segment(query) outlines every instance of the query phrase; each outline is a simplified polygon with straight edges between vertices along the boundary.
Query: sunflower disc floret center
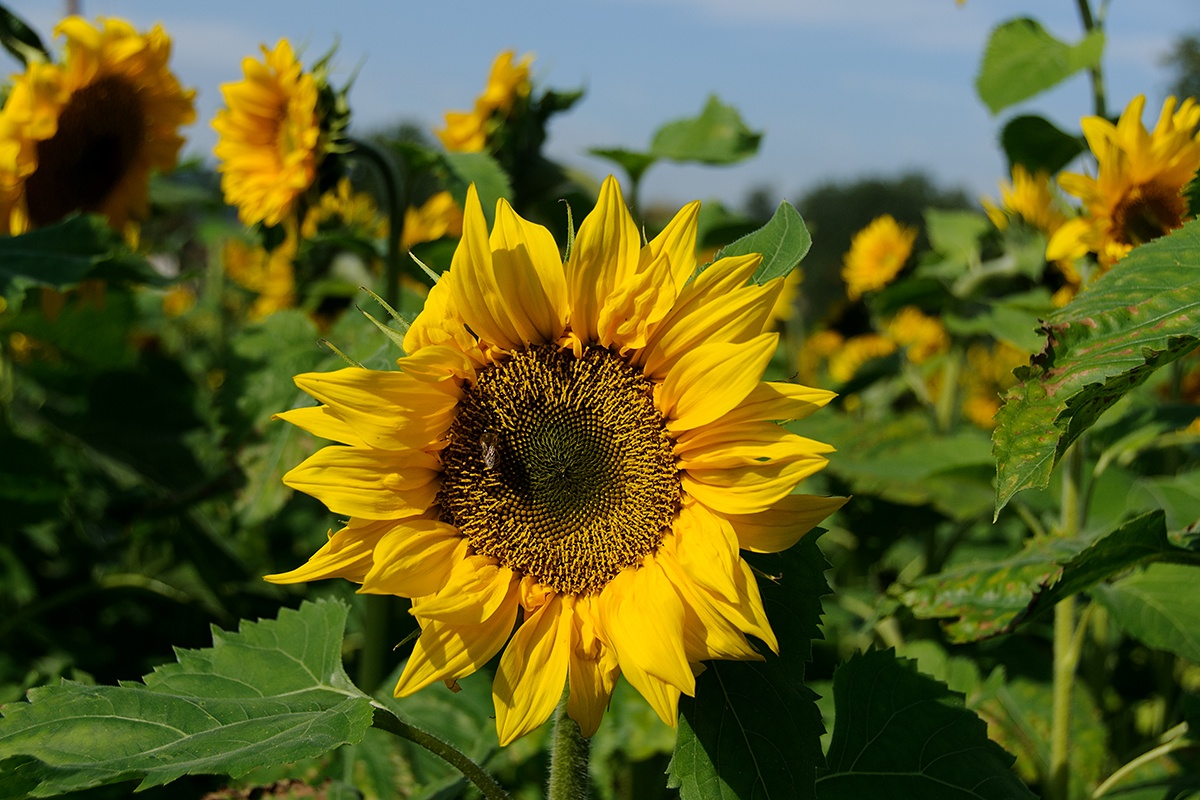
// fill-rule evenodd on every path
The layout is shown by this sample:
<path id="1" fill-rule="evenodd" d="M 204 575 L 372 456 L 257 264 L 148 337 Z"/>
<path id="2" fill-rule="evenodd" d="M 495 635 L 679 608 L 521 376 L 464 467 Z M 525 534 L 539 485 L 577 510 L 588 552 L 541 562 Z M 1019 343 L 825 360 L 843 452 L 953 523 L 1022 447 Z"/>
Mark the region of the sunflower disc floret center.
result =
<path id="1" fill-rule="evenodd" d="M 442 518 L 459 528 L 477 553 L 494 556 L 503 564 L 561 592 L 580 594 L 597 591 L 623 569 L 637 564 L 660 544 L 679 507 L 680 487 L 665 419 L 652 402 L 652 381 L 618 355 L 599 347 L 587 347 L 579 358 L 550 344 L 518 352 L 479 373 L 476 385 L 466 391 L 442 454 L 444 472 L 439 498 Z"/>

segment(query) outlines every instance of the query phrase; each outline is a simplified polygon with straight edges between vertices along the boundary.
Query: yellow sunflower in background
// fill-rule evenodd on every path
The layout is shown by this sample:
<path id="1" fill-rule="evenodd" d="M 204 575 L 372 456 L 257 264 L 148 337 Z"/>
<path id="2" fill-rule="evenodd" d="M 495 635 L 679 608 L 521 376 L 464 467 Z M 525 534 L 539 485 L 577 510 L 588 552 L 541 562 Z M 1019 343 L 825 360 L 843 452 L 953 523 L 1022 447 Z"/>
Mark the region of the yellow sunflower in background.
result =
<path id="1" fill-rule="evenodd" d="M 292 212 L 297 200 L 313 184 L 321 155 L 321 126 L 318 110 L 319 85 L 314 75 L 304 70 L 287 39 L 281 39 L 272 51 L 262 46 L 263 61 L 248 57 L 243 60 L 244 80 L 222 84 L 221 89 L 227 107 L 218 112 L 212 123 L 219 136 L 214 152 L 219 161 L 222 190 L 227 201 L 237 207 L 240 220 L 247 225 L 261 222 L 269 226 L 277 225 Z"/>
<path id="2" fill-rule="evenodd" d="M 877 218 L 853 237 L 850 249 L 845 255 L 842 275 L 850 300 L 857 300 L 865 293 L 877 290 L 889 284 L 901 271 L 910 255 L 917 236 L 917 231 L 896 221 L 891 215 L 886 214 Z"/>
<path id="3" fill-rule="evenodd" d="M 500 53 L 494 60 L 485 90 L 476 100 L 474 109 L 468 112 L 450 111 L 445 113 L 445 127 L 434 132 L 449 152 L 480 152 L 486 148 L 490 123 L 494 114 L 508 115 L 519 97 L 528 96 L 531 90 L 530 69 L 533 59 L 532 54 L 526 54 L 518 61 L 514 61 L 514 51 L 508 50 Z"/>
<path id="4" fill-rule="evenodd" d="M 1046 255 L 1048 260 L 1075 259 L 1094 252 L 1101 266 L 1108 267 L 1125 256 L 1133 247 L 1179 228 L 1189 215 L 1183 190 L 1200 168 L 1200 136 L 1195 132 L 1200 121 L 1200 106 L 1190 97 L 1177 106 L 1175 97 L 1166 98 L 1153 133 L 1147 131 L 1141 121 L 1145 100 L 1140 94 L 1130 102 L 1115 125 L 1101 117 L 1083 118 L 1082 129 L 1097 163 L 1097 177 L 1068 173 L 1058 177 L 1064 191 L 1084 201 L 1083 216 L 1065 222 L 1050 239 Z"/>
<path id="5" fill-rule="evenodd" d="M 272 250 L 234 238 L 227 239 L 222 252 L 226 275 L 237 284 L 257 295 L 248 312 L 247 319 L 260 320 L 278 311 L 297 306 L 297 296 L 294 263 L 298 250 L 298 238 L 293 224 L 283 242 Z"/>
<path id="6" fill-rule="evenodd" d="M 365 192 L 356 192 L 349 178 L 344 177 L 339 179 L 335 188 L 324 193 L 306 213 L 300 228 L 301 235 L 305 240 L 314 238 L 325 223 L 333 222 L 339 230 L 349 230 L 363 237 L 381 239 L 388 235 L 388 222 L 381 214 L 373 198 Z"/>
<path id="7" fill-rule="evenodd" d="M 1032 173 L 1020 163 L 1013 165 L 1010 182 L 1000 181 L 1001 200 L 999 206 L 989 198 L 982 198 L 981 202 L 989 218 L 999 230 L 1005 230 L 1011 218 L 1016 218 L 1035 229 L 1052 236 L 1067 219 L 1055 196 L 1049 173 L 1040 170 Z"/>
<path id="8" fill-rule="evenodd" d="M 183 89 L 168 66 L 172 41 L 159 25 L 143 35 L 122 19 L 100 19 L 98 27 L 79 17 L 68 17 L 56 26 L 54 34 L 66 38 L 61 64 L 31 62 L 15 79 L 0 115 L 0 233 L 16 233 L 55 222 L 76 211 L 104 214 L 113 228 L 123 230 L 128 222 L 145 217 L 148 212 L 148 181 L 151 170 L 172 170 L 183 142 L 178 128 L 194 121 L 193 91 Z"/>
<path id="9" fill-rule="evenodd" d="M 402 236 L 401 249 L 406 252 L 418 244 L 437 240 L 447 236 L 456 237 L 461 236 L 463 224 L 463 213 L 449 191 L 441 191 L 431 196 L 420 206 L 406 208 Z"/>
<path id="10" fill-rule="evenodd" d="M 863 366 L 872 360 L 890 355 L 898 349 L 897 343 L 888 337 L 874 333 L 865 333 L 848 338 L 828 357 L 828 371 L 831 378 L 841 383 L 849 382 Z"/>
<path id="11" fill-rule="evenodd" d="M 906 306 L 887 322 L 885 330 L 887 338 L 905 349 L 906 356 L 913 364 L 922 364 L 950 349 L 950 339 L 945 327 L 939 319 L 925 314 L 916 306 Z"/>
<path id="12" fill-rule="evenodd" d="M 772 553 L 789 547 L 845 500 L 792 494 L 799 482 L 823 467 L 831 447 L 790 433 L 774 420 L 800 419 L 831 400 L 832 392 L 761 380 L 779 336 L 763 332 L 783 281 L 749 284 L 760 256 L 723 258 L 693 279 L 698 202 L 688 205 L 646 246 L 612 177 L 604 182 L 596 207 L 582 223 L 565 265 L 552 235 L 499 200 L 490 234 L 474 187 L 468 192 L 462 241 L 408 332 L 398 371 L 344 370 L 297 376 L 296 383 L 322 404 L 283 412 L 279 417 L 337 444 L 320 450 L 286 475 L 285 483 L 317 498 L 347 521 L 303 567 L 267 578 L 282 584 L 337 576 L 362 583 L 361 592 L 409 597 L 422 632 L 394 691 L 404 697 L 440 679 L 449 685 L 480 668 L 502 649 L 493 689 L 499 740 L 504 745 L 545 722 L 568 685 L 567 711 L 587 736 L 596 732 L 618 676 L 623 673 L 667 724 L 675 725 L 680 694 L 693 694 L 699 662 L 708 659 L 760 659 L 747 634 L 777 647 L 752 574 L 738 549 Z"/>

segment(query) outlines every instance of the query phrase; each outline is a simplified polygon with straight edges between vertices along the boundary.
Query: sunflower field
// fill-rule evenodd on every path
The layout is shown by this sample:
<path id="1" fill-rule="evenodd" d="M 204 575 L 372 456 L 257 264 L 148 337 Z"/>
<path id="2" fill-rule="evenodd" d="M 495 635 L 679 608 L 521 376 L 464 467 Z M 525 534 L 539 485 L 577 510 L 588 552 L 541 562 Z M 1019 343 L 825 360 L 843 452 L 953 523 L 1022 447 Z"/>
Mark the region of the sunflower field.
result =
<path id="1" fill-rule="evenodd" d="M 838 224 L 782 201 L 753 214 L 697 202 L 665 210 L 642 202 L 641 179 L 659 161 L 716 166 L 754 158 L 762 135 L 715 94 L 695 116 L 661 122 L 646 149 L 594 148 L 613 174 L 590 176 L 547 157 L 548 122 L 587 98 L 535 82 L 532 55 L 500 52 L 469 110 L 447 112 L 439 129 L 360 133 L 332 51 L 313 58 L 284 37 L 244 56 L 241 79 L 222 85 L 211 159 L 181 162 L 182 128 L 197 121 L 194 92 L 174 69 L 169 31 L 74 15 L 41 32 L 0 6 L 0 334 L 0 797 L 266 798 L 935 799 L 1156 800 L 1200 796 L 1200 635 L 1200 193 L 1200 102 L 1184 96 L 1107 107 L 1103 14 L 1078 0 L 1085 35 L 1066 43 L 1024 16 L 996 26 L 979 61 L 978 99 L 994 114 L 1086 73 L 1095 111 L 1066 131 L 1037 115 L 1010 117 L 998 133 L 1010 169 L 995 198 L 880 209 L 832 257 L 820 237 Z"/>

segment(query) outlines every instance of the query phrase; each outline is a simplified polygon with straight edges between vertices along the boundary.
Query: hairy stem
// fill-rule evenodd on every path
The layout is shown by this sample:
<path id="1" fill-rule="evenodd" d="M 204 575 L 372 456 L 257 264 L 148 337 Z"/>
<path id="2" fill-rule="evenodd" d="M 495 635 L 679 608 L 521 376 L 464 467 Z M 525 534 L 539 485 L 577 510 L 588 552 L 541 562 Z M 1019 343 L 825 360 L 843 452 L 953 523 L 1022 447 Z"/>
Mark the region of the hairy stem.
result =
<path id="1" fill-rule="evenodd" d="M 565 692 L 555 712 L 547 800 L 586 800 L 588 794 L 590 741 L 581 735 L 580 727 L 567 713 L 567 695 Z"/>
<path id="2" fill-rule="evenodd" d="M 405 723 L 388 710 L 376 704 L 373 715 L 372 726 L 413 742 L 440 757 L 460 772 L 473 784 L 477 787 L 486 800 L 510 800 L 510 796 L 496 781 L 493 777 L 463 753 L 444 741 L 425 731 Z"/>
<path id="3" fill-rule="evenodd" d="M 1102 66 L 1098 64 L 1088 69 L 1092 90 L 1094 115 L 1106 118 L 1106 97 Z M 1090 33 L 1094 30 L 1101 30 L 1102 26 L 1093 15 L 1090 4 L 1090 0 L 1076 0 L 1081 19 L 1085 32 Z"/>

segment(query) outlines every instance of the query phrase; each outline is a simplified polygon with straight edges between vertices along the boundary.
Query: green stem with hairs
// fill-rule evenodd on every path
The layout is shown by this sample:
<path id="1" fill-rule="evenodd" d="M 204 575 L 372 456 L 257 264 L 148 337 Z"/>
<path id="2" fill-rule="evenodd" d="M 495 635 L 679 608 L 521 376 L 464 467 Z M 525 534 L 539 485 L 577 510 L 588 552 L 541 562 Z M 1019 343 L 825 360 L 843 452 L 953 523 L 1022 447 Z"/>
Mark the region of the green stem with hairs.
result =
<path id="1" fill-rule="evenodd" d="M 510 800 L 510 796 L 493 777 L 463 753 L 439 738 L 421 729 L 404 722 L 389 710 L 376 704 L 373 711 L 372 727 L 388 732 L 412 742 L 440 757 L 464 775 L 480 792 L 486 800 Z"/>
<path id="2" fill-rule="evenodd" d="M 552 737 L 547 800 L 584 800 L 588 797 L 590 741 L 583 736 L 578 725 L 567 713 L 567 694 L 565 691 L 554 715 L 554 727 Z"/>
<path id="3" fill-rule="evenodd" d="M 1075 615 L 1076 601 L 1073 595 L 1060 601 L 1054 608 L 1054 652 L 1048 800 L 1069 800 L 1070 782 L 1070 736 L 1072 703 L 1075 674 L 1082 646 L 1082 636 L 1077 636 Z M 1067 538 L 1077 536 L 1082 527 L 1083 439 L 1070 446 L 1063 461 L 1062 516 L 1060 536 Z"/>

